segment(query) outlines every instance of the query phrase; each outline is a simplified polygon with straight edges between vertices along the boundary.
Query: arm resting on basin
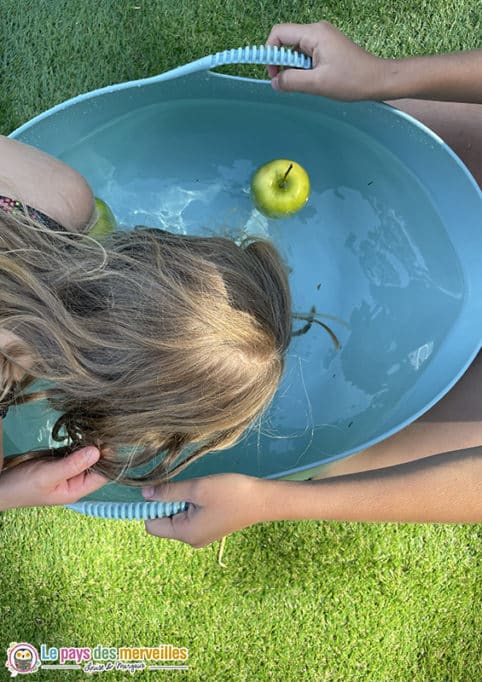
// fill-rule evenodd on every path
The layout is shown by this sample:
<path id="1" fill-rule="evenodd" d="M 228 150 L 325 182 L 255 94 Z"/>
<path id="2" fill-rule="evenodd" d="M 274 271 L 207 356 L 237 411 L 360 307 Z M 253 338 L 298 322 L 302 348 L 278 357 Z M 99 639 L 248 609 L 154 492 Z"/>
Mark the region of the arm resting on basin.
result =
<path id="1" fill-rule="evenodd" d="M 368 52 L 353 42 L 329 22 L 320 21 L 312 24 L 280 24 L 273 27 L 267 40 L 267 45 L 276 46 L 291 45 L 312 58 L 312 70 L 286 69 L 281 72 L 279 66 L 270 65 L 266 68 L 275 90 L 300 91 L 347 101 L 372 99 L 379 100 L 402 98 L 414 98 L 471 103 L 482 103 L 482 49 L 441 55 L 405 57 L 400 59 L 381 58 Z"/>
<path id="2" fill-rule="evenodd" d="M 283 493 L 283 509 L 278 509 L 272 514 L 273 520 L 291 520 L 316 519 L 348 521 L 395 522 L 452 522 L 473 523 L 482 522 L 482 446 L 471 449 L 440 454 L 391 467 L 302 483 L 286 481 L 284 492 L 280 488 L 276 494 Z"/>
<path id="3" fill-rule="evenodd" d="M 10 138 L 0 135 L 0 196 L 18 200 L 36 209 L 71 231 L 79 232 L 87 230 L 89 226 L 95 222 L 96 212 L 92 190 L 83 176 L 65 163 L 32 146 Z"/>
<path id="4" fill-rule="evenodd" d="M 237 474 L 222 474 L 161 486 L 145 498 L 152 500 L 172 501 L 182 499 L 191 503 L 186 511 L 168 518 L 146 521 L 146 529 L 151 534 L 183 541 L 195 547 L 201 547 L 227 534 L 258 522 L 288 520 L 321 520 L 383 522 L 453 522 L 474 523 L 482 521 L 482 447 L 445 453 L 391 467 L 319 480 L 299 482 L 295 481 L 266 480 Z"/>
<path id="5" fill-rule="evenodd" d="M 394 60 L 384 59 L 380 87 L 377 99 L 411 98 L 470 103 L 482 103 L 482 49 L 450 54 L 425 56 L 408 57 Z"/>

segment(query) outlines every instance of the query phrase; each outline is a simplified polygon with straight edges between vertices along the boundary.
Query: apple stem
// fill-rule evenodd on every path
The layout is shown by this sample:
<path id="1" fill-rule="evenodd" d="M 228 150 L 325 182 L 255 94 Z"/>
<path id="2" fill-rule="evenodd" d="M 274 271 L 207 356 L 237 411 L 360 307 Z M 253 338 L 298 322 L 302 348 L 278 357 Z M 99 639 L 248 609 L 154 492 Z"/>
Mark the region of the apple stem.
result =
<path id="1" fill-rule="evenodd" d="M 292 162 L 282 179 L 280 183 L 280 187 L 284 187 L 287 177 L 293 166 Z"/>

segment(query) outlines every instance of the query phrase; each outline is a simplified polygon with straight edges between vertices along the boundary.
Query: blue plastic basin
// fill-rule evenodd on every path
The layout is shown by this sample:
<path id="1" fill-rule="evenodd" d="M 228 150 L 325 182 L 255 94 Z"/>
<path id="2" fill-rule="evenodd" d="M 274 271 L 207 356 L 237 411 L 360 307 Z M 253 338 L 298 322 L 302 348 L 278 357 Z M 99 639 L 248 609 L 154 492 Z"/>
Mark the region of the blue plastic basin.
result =
<path id="1" fill-rule="evenodd" d="M 482 345 L 482 283 L 479 258 L 482 251 L 481 191 L 461 161 L 437 136 L 405 114 L 380 103 L 343 103 L 306 95 L 273 92 L 268 82 L 232 77 L 206 71 L 175 79 L 162 77 L 114 86 L 80 96 L 43 113 L 11 135 L 64 160 L 86 176 L 96 195 L 106 200 L 123 226 L 142 224 L 188 233 L 239 236 L 250 232 L 272 238 L 290 267 L 295 311 L 306 312 L 312 308 L 344 320 L 349 327 L 327 320 L 343 344 L 338 352 L 319 326 L 292 340 L 288 353 L 286 371 L 275 400 L 259 426 L 254 427 L 235 448 L 208 455 L 180 475 L 181 479 L 212 473 L 235 471 L 263 477 L 309 477 L 323 464 L 380 441 L 413 421 L 443 396 L 465 371 Z M 274 158 L 294 159 L 309 172 L 313 193 L 302 212 L 285 220 L 268 220 L 254 210 L 249 194 L 250 176 L 259 166 Z M 47 443 L 53 416 L 40 405 L 13 410 L 5 422 L 5 449 L 7 454 Z M 86 499 L 128 501 L 142 500 L 139 491 L 111 484 Z"/>

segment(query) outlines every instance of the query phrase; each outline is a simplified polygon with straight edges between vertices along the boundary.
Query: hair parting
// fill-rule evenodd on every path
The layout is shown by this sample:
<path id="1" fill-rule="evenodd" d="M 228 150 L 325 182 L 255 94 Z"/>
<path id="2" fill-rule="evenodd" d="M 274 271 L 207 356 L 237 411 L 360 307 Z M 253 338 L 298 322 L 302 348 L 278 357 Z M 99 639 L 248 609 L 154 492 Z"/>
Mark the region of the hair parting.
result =
<path id="1" fill-rule="evenodd" d="M 79 447 L 96 444 L 102 455 L 91 469 L 124 485 L 139 486 L 164 482 L 207 453 L 233 445 L 248 426 L 266 409 L 276 390 L 283 371 L 285 353 L 291 338 L 291 302 L 286 269 L 271 242 L 255 241 L 239 246 L 227 238 L 183 236 L 145 227 L 112 233 L 102 244 L 84 235 L 52 230 L 27 216 L 0 213 L 0 316 L 2 329 L 21 341 L 4 344 L 0 358 L 0 403 L 10 395 L 18 406 L 43 397 L 60 415 L 52 429 L 52 438 L 62 446 L 6 458 L 4 470 L 34 458 L 63 457 Z M 152 464 L 149 471 L 136 477 L 126 470 Z M 31 392 L 35 380 L 48 381 L 45 390 Z M 19 366 L 27 372 L 19 383 L 15 379 Z M 25 366 L 23 356 L 32 358 Z"/>

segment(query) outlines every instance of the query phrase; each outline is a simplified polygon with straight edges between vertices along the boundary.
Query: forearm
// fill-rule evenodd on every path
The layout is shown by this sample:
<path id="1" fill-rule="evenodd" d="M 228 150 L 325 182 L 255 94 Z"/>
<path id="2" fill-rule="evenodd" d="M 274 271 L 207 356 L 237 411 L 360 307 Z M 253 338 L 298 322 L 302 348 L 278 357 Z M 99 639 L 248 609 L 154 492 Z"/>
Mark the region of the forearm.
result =
<path id="1" fill-rule="evenodd" d="M 82 175 L 62 161 L 28 144 L 0 135 L 0 194 L 22 201 L 45 214 L 70 230 L 82 232 L 87 224 L 91 224 L 95 210 L 94 198 L 92 190 Z"/>
<path id="2" fill-rule="evenodd" d="M 3 477 L 0 471 L 0 512 L 15 508 L 17 506 L 14 499 L 13 500 L 12 492 L 9 488 L 8 483 L 5 477 Z"/>
<path id="3" fill-rule="evenodd" d="M 374 99 L 381 99 L 385 100 L 407 98 L 423 99 L 472 103 L 482 103 L 482 50 L 469 51 L 443 55 L 412 57 L 394 60 L 384 59 L 379 83 L 375 85 L 376 91 Z"/>
<path id="4" fill-rule="evenodd" d="M 6 482 L 2 477 L 3 457 L 3 427 L 2 423 L 3 421 L 0 417 L 0 512 L 14 507 L 13 503 L 9 496 L 8 488 Z"/>
<path id="5" fill-rule="evenodd" d="M 482 447 L 434 456 L 396 466 L 315 481 L 300 482 L 290 481 L 266 481 L 264 520 L 304 520 L 311 519 L 349 521 L 394 522 L 482 522 Z"/>

